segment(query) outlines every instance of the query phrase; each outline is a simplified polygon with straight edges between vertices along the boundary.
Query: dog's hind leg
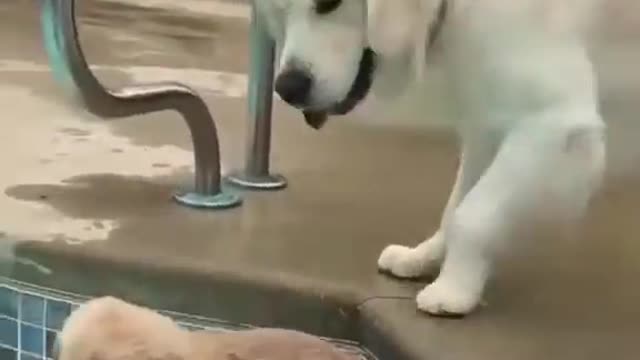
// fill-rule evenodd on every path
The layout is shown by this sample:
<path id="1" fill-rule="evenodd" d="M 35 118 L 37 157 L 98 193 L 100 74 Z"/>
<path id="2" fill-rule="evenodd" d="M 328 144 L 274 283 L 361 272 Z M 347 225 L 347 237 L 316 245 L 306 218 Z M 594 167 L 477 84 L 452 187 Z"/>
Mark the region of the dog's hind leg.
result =
<path id="1" fill-rule="evenodd" d="M 586 111 L 561 111 L 556 113 L 541 114 L 528 121 L 524 121 L 507 135 L 491 165 L 454 211 L 442 231 L 446 244 L 446 256 L 439 277 L 418 295 L 417 302 L 420 309 L 435 315 L 461 315 L 470 312 L 480 303 L 485 284 L 491 272 L 494 258 L 504 241 L 513 238 L 516 233 L 535 220 L 575 221 L 586 207 L 592 193 L 598 187 L 604 168 L 604 126 L 597 115 Z"/>
<path id="2" fill-rule="evenodd" d="M 445 243 L 442 230 L 449 221 L 455 209 L 462 199 L 478 180 L 493 159 L 497 147 L 495 142 L 491 140 L 491 136 L 480 136 L 476 134 L 463 139 L 461 160 L 458 169 L 455 182 L 442 216 L 440 228 L 429 238 L 414 248 L 400 245 L 390 245 L 383 250 L 378 261 L 379 269 L 400 278 L 415 278 L 423 276 L 437 274 L 445 254 Z"/>

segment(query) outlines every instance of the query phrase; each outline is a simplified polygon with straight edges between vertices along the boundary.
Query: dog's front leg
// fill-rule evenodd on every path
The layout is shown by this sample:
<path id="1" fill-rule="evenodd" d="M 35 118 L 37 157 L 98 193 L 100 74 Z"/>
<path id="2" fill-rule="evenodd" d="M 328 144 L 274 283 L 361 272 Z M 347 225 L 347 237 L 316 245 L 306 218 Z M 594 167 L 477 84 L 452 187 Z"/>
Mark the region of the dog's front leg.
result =
<path id="1" fill-rule="evenodd" d="M 523 125 L 506 137 L 491 165 L 457 207 L 441 231 L 446 242 L 446 256 L 439 277 L 418 295 L 417 302 L 419 308 L 429 313 L 439 315 L 460 315 L 469 313 L 480 303 L 485 284 L 491 272 L 495 255 L 505 241 L 517 238 L 516 234 L 530 224 L 532 219 L 560 221 L 564 224 L 575 221 L 586 207 L 592 193 L 599 184 L 604 168 L 604 127 L 596 114 L 584 114 L 569 112 L 534 120 L 544 124 Z"/>
<path id="2" fill-rule="evenodd" d="M 490 163 L 495 154 L 496 144 L 490 136 L 482 136 L 475 134 L 471 136 L 463 137 L 461 160 L 458 168 L 455 182 L 442 216 L 440 228 L 429 238 L 414 248 L 401 245 L 390 245 L 385 248 L 379 257 L 378 264 L 379 269 L 400 278 L 415 278 L 423 276 L 437 274 L 445 254 L 445 241 L 442 228 L 445 228 L 458 204 L 478 180 Z"/>

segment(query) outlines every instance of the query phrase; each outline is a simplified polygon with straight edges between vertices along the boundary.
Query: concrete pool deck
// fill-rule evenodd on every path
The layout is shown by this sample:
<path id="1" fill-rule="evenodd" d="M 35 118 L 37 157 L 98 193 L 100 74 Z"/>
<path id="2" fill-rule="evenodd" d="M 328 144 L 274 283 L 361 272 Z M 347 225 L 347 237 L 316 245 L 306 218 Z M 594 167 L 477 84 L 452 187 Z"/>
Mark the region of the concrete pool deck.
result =
<path id="1" fill-rule="evenodd" d="M 640 273 L 640 227 L 639 118 L 640 79 L 633 64 L 640 62 L 640 47 L 622 36 L 640 27 L 610 27 L 608 34 L 621 40 L 604 43 L 599 62 L 603 72 L 603 110 L 611 127 L 609 178 L 594 204 L 577 239 L 539 238 L 502 259 L 498 276 L 487 293 L 487 306 L 464 320 L 437 319 L 418 314 L 412 299 L 424 283 L 393 280 L 376 272 L 375 265 L 379 252 L 388 243 L 416 244 L 435 229 L 455 171 L 457 151 L 450 135 L 432 132 L 410 119 L 370 126 L 357 115 L 334 120 L 324 132 L 310 131 L 295 111 L 279 104 L 275 106 L 273 168 L 288 177 L 291 186 L 282 192 L 243 193 L 246 202 L 240 208 L 218 212 L 195 211 L 177 206 L 169 198 L 176 187 L 191 181 L 192 156 L 186 127 L 176 114 L 164 113 L 105 123 L 74 108 L 52 80 L 40 42 L 36 0 L 5 0 L 0 6 L 0 101 L 5 135 L 0 147 L 1 223 L 3 258 L 11 260 L 7 275 L 37 284 L 95 295 L 105 292 L 143 300 L 159 297 L 167 307 L 263 325 L 290 326 L 317 333 L 358 340 L 378 352 L 382 359 L 602 359 L 632 359 L 640 352 L 637 339 L 640 332 L 640 287 L 636 278 Z M 166 2 L 102 1 L 84 5 L 82 35 L 90 61 L 98 65 L 101 78 L 110 85 L 129 81 L 171 79 L 190 83 L 205 96 L 219 127 L 224 171 L 240 168 L 244 157 L 247 22 L 241 4 L 228 5 L 219 17 L 213 4 L 205 11 L 165 9 Z M 145 294 L 146 287 L 163 293 Z"/>

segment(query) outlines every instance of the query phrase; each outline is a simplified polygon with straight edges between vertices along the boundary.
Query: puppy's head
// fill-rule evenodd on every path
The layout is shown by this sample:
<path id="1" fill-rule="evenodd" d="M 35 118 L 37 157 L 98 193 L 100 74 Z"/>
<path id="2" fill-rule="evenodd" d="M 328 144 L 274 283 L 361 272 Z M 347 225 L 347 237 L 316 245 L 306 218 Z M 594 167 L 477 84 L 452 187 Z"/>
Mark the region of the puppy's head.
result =
<path id="1" fill-rule="evenodd" d="M 304 112 L 308 124 L 318 129 L 323 125 L 328 115 L 349 113 L 369 93 L 376 71 L 376 64 L 387 59 L 393 60 L 411 58 L 417 53 L 423 54 L 429 32 L 429 24 L 435 13 L 439 0 L 260 0 L 255 3 L 280 47 L 280 58 L 275 85 L 275 90 L 284 101 Z M 422 63 L 421 56 L 418 62 Z"/>
<path id="2" fill-rule="evenodd" d="M 92 300 L 84 304 L 74 311 L 67 320 L 57 340 L 57 354 L 53 357 L 57 360 L 121 360 L 188 359 L 189 347 L 187 333 L 181 329 L 170 319 L 151 310 L 133 305 L 111 297 L 105 297 Z"/>

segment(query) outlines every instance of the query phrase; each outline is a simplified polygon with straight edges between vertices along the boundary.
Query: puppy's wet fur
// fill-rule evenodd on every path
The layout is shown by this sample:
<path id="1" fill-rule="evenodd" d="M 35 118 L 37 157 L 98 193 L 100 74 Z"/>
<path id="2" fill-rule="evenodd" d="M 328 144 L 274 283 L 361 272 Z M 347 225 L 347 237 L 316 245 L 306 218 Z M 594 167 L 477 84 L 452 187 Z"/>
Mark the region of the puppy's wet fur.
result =
<path id="1" fill-rule="evenodd" d="M 171 319 L 147 308 L 133 305 L 112 297 L 104 297 L 87 302 L 71 314 L 59 336 L 57 360 L 303 360 L 357 360 L 356 356 L 342 352 L 329 343 L 319 338 L 296 331 L 279 329 L 260 329 L 215 333 L 202 331 L 190 332 L 181 328 Z"/>

